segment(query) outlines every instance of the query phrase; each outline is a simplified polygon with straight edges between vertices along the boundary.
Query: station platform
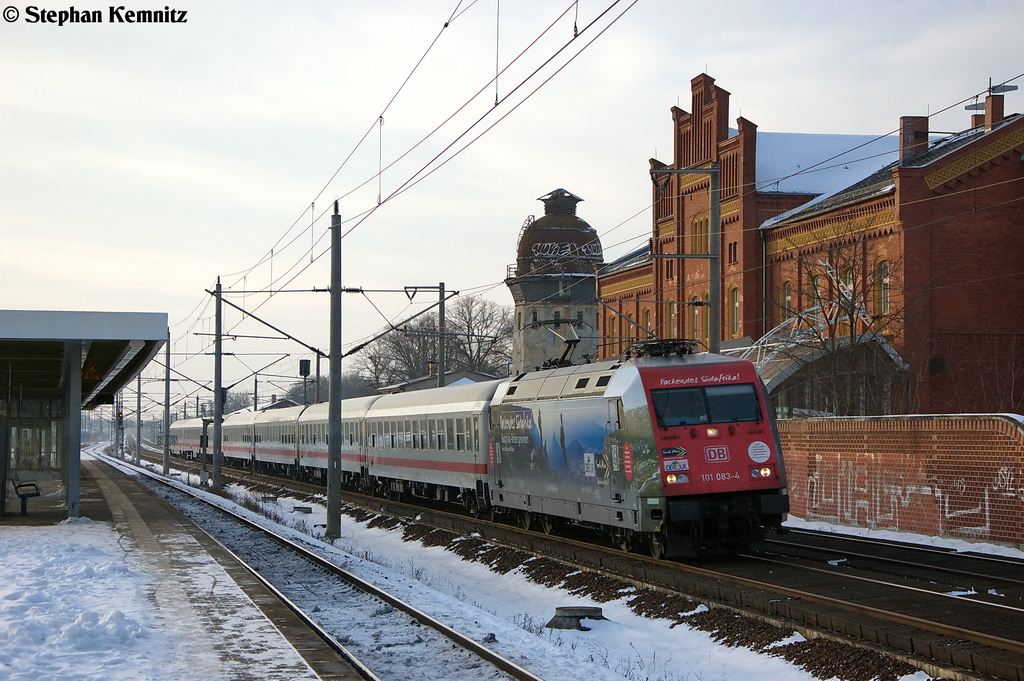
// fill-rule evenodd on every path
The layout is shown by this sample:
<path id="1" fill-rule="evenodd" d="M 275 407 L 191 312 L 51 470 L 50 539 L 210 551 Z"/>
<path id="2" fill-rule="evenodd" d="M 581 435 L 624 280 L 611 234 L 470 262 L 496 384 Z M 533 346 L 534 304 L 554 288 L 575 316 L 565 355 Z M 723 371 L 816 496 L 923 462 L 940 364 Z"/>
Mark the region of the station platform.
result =
<path id="1" fill-rule="evenodd" d="M 166 678 L 262 680 L 351 680 L 363 678 L 336 652 L 330 649 L 260 582 L 227 551 L 157 495 L 127 475 L 97 459 L 83 456 L 81 471 L 81 516 L 96 522 L 109 522 L 116 529 L 134 569 L 152 576 L 147 597 L 154 609 L 154 619 L 163 637 L 184 643 L 171 662 L 181 669 L 168 669 Z M 50 525 L 67 520 L 67 509 L 42 496 L 29 499 L 27 515 L 8 512 L 0 517 L 0 527 Z"/>

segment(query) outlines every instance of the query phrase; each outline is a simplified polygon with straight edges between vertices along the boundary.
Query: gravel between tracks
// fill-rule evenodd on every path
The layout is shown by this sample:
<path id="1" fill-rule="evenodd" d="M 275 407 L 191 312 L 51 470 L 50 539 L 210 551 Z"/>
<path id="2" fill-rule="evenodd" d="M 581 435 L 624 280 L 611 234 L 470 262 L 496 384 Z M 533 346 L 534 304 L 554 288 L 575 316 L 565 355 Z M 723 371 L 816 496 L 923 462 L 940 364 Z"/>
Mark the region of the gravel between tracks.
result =
<path id="1" fill-rule="evenodd" d="M 838 679 L 842 681 L 895 681 L 918 670 L 904 662 L 867 650 L 824 639 L 786 641 L 798 637 L 794 630 L 779 627 L 720 608 L 707 609 L 693 601 L 652 589 L 638 589 L 623 581 L 594 572 L 577 570 L 555 560 L 537 557 L 513 548 L 492 545 L 480 539 L 464 537 L 452 532 L 382 516 L 370 518 L 370 525 L 402 531 L 404 541 L 419 541 L 425 546 L 440 546 L 459 555 L 465 560 L 481 563 L 502 574 L 518 571 L 530 580 L 548 587 L 557 587 L 600 603 L 623 599 L 635 614 L 647 617 L 672 620 L 674 626 L 682 625 L 707 632 L 718 642 L 729 647 L 741 647 L 783 658 L 819 679 Z M 348 509 L 347 514 L 364 522 L 373 515 L 361 509 Z"/>

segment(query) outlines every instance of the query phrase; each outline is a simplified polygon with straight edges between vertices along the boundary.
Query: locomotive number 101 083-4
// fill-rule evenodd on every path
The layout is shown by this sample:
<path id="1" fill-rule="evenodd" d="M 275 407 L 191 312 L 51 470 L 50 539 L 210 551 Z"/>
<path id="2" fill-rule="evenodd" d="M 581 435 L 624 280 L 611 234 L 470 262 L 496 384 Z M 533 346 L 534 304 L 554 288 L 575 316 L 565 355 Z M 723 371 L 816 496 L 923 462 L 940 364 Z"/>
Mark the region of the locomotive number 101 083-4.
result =
<path id="1" fill-rule="evenodd" d="M 700 475 L 704 482 L 716 481 L 740 480 L 741 476 L 739 472 L 727 473 L 729 472 L 721 472 L 723 473 L 705 474 Z"/>

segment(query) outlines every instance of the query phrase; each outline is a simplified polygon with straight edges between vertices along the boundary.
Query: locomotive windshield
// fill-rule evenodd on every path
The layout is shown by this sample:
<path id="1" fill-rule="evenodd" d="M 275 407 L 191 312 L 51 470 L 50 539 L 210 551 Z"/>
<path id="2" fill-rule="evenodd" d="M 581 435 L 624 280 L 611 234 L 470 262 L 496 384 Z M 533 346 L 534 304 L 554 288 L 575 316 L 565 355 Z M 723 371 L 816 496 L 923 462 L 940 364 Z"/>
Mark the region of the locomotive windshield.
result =
<path id="1" fill-rule="evenodd" d="M 673 388 L 651 390 L 652 402 L 659 427 L 687 426 L 708 423 L 721 423 L 755 421 L 762 420 L 754 386 L 750 383 L 721 386 Z"/>

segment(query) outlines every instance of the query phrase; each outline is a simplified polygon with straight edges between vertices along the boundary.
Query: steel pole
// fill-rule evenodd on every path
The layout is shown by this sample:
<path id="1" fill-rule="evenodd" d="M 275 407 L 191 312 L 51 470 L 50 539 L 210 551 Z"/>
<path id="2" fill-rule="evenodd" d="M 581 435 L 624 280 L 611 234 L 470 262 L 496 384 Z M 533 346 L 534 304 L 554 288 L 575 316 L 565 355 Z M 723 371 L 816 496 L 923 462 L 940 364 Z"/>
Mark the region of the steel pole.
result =
<path id="1" fill-rule="evenodd" d="M 445 322 L 445 286 L 444 282 L 440 282 L 438 286 L 439 294 L 438 329 L 438 341 L 437 360 L 438 370 L 437 387 L 445 387 L 446 362 Z"/>
<path id="2" fill-rule="evenodd" d="M 170 330 L 168 327 L 168 333 L 165 351 L 165 380 L 163 425 L 162 475 L 169 476 L 170 454 L 169 443 L 170 435 L 169 431 L 170 419 L 170 388 L 171 380 L 170 376 L 171 366 L 171 341 Z"/>
<path id="3" fill-rule="evenodd" d="M 690 169 L 658 169 L 650 171 L 652 178 L 657 174 L 695 174 L 708 175 L 710 182 L 709 235 L 709 297 L 708 304 L 709 308 L 708 351 L 714 353 L 719 353 L 721 348 L 721 262 L 720 254 L 721 236 L 720 203 L 720 166 L 718 162 L 711 162 L 708 168 Z"/>
<path id="4" fill-rule="evenodd" d="M 141 399 L 142 385 L 142 374 L 141 370 L 137 377 L 136 428 L 136 443 L 133 461 L 134 465 L 139 465 L 141 456 L 141 437 L 142 415 Z"/>
<path id="5" fill-rule="evenodd" d="M 341 219 L 336 200 L 331 221 L 331 239 L 330 330 L 329 372 L 329 403 L 327 501 L 326 536 L 329 542 L 340 537 L 341 527 L 341 489 L 342 391 L 342 355 L 341 344 L 342 322 L 342 306 L 341 269 L 342 262 L 341 237 Z"/>
<path id="6" fill-rule="evenodd" d="M 718 162 L 711 162 L 710 167 L 710 213 L 709 217 L 710 245 L 709 253 L 712 257 L 709 262 L 709 303 L 710 307 L 709 324 L 709 353 L 719 353 L 721 348 L 721 262 L 720 254 L 721 236 L 720 209 L 720 177 L 719 166 Z"/>
<path id="7" fill-rule="evenodd" d="M 222 291 L 220 278 L 218 276 L 215 291 L 216 303 L 215 310 L 214 387 L 213 447 L 213 476 L 212 487 L 213 491 L 219 491 L 221 486 L 222 427 L 223 409 L 222 372 L 222 326 L 223 322 L 222 309 Z"/>

